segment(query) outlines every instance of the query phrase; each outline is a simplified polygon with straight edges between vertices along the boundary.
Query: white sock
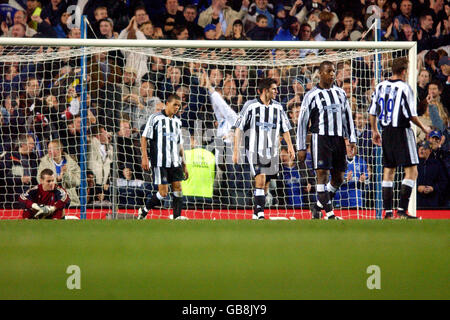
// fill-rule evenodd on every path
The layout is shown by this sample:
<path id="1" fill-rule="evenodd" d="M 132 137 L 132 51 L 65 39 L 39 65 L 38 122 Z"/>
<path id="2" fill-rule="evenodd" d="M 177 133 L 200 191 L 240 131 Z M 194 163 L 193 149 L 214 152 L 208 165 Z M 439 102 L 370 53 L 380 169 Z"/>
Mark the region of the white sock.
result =
<path id="1" fill-rule="evenodd" d="M 331 212 L 327 212 L 326 215 L 328 217 L 329 217 L 334 215 L 334 211 L 329 211 Z"/>

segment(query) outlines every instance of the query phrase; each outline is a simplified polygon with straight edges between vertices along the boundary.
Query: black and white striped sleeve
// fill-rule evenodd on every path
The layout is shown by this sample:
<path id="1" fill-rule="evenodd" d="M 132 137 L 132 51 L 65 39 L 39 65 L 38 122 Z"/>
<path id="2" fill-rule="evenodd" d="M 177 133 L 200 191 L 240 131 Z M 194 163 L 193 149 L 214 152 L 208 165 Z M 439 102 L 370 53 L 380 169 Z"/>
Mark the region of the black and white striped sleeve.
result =
<path id="1" fill-rule="evenodd" d="M 149 139 L 153 139 L 153 128 L 154 124 L 155 114 L 154 114 L 150 116 L 143 131 L 142 136 L 147 138 Z"/>
<path id="2" fill-rule="evenodd" d="M 309 119 L 310 115 L 310 95 L 305 95 L 305 97 L 301 105 L 300 113 L 298 121 L 297 132 L 297 150 L 305 150 L 307 149 L 306 144 L 306 140 L 308 128 Z"/>
<path id="3" fill-rule="evenodd" d="M 369 107 L 368 114 L 374 116 L 378 116 L 380 113 L 378 101 L 378 86 L 376 86 L 376 87 L 373 93 L 372 93 L 370 106 Z"/>
<path id="4" fill-rule="evenodd" d="M 414 94 L 412 88 L 408 85 L 410 84 L 405 83 L 406 87 L 406 91 L 405 96 L 406 94 L 405 101 L 405 106 L 404 106 L 407 110 L 407 114 L 410 115 L 406 118 L 410 118 L 418 115 L 417 112 L 416 103 L 416 99 L 414 99 Z"/>
<path id="5" fill-rule="evenodd" d="M 357 142 L 355 129 L 352 114 L 352 110 L 348 99 L 347 98 L 345 93 L 344 92 L 345 102 L 345 109 L 343 115 L 344 124 L 347 129 L 347 136 L 350 142 L 351 143 L 355 143 Z"/>

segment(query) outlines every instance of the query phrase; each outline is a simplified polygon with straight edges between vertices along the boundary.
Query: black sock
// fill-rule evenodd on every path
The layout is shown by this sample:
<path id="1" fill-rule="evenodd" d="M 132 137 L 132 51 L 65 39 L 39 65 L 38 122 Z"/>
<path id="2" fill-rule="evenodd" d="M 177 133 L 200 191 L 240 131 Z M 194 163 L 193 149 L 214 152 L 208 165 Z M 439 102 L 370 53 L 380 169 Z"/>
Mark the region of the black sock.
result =
<path id="1" fill-rule="evenodd" d="M 158 197 L 156 192 L 151 198 L 147 200 L 145 204 L 145 209 L 146 207 L 147 212 L 145 212 L 145 214 L 151 209 L 157 206 L 159 206 L 161 205 L 161 201 Z"/>
<path id="2" fill-rule="evenodd" d="M 181 196 L 179 197 L 174 195 L 173 200 L 173 219 L 175 219 L 180 216 L 181 216 L 181 214 L 183 206 L 183 197 Z"/>
<path id="3" fill-rule="evenodd" d="M 265 199 L 264 189 L 257 189 L 255 190 L 254 201 L 254 214 L 258 216 L 259 213 L 264 213 Z"/>
<path id="4" fill-rule="evenodd" d="M 409 181 L 403 180 L 400 190 L 400 196 L 398 209 L 405 212 L 408 210 L 409 202 L 412 191 L 414 185 L 414 181 L 410 180 Z"/>
<path id="5" fill-rule="evenodd" d="M 318 200 L 321 204 L 326 213 L 333 211 L 333 208 L 328 191 L 323 191 L 325 192 L 318 192 L 317 195 Z"/>
<path id="6" fill-rule="evenodd" d="M 393 206 L 393 187 L 391 186 L 382 186 L 382 193 L 383 203 L 383 207 L 386 212 L 392 212 Z"/>

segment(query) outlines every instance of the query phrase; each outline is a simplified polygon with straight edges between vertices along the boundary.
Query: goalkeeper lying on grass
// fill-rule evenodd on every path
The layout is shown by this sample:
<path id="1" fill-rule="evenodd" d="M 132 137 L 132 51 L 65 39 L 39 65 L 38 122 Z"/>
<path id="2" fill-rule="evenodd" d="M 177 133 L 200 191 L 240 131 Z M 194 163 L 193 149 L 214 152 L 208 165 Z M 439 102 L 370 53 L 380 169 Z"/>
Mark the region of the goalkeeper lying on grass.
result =
<path id="1" fill-rule="evenodd" d="M 23 219 L 64 219 L 64 210 L 70 203 L 70 199 L 66 191 L 61 186 L 56 185 L 54 172 L 50 169 L 44 169 L 40 175 L 40 185 L 31 188 L 19 197 L 19 202 L 24 209 L 23 214 Z"/>

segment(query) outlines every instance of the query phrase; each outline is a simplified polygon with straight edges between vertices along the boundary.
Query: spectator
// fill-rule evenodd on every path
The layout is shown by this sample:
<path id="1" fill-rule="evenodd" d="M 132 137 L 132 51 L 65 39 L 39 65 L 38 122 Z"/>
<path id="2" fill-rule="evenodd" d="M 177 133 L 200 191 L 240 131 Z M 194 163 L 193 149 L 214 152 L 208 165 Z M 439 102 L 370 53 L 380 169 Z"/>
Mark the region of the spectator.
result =
<path id="1" fill-rule="evenodd" d="M 445 175 L 445 170 L 440 161 L 434 158 L 430 158 L 432 151 L 429 142 L 426 141 L 419 145 L 418 153 L 419 157 L 417 188 L 417 206 L 420 208 L 435 208 L 442 205 L 441 201 L 443 193 L 445 192 L 448 183 L 446 173 Z"/>
<path id="2" fill-rule="evenodd" d="M 309 81 L 304 77 L 303 76 L 299 76 L 292 79 L 291 78 L 291 83 L 289 95 L 286 97 L 286 101 L 282 101 L 285 106 L 286 110 L 290 110 L 295 106 L 301 104 L 304 95 L 306 91 L 306 86 Z"/>
<path id="3" fill-rule="evenodd" d="M 373 164 L 373 148 L 371 131 L 369 127 L 368 118 L 367 113 L 363 112 L 355 112 L 354 114 L 355 130 L 357 138 L 357 149 L 359 154 L 368 165 Z"/>
<path id="4" fill-rule="evenodd" d="M 41 83 L 36 77 L 30 76 L 25 84 L 24 92 L 21 97 L 21 107 L 24 108 L 26 115 L 30 115 L 36 106 L 41 106 L 43 102 L 43 99 L 41 95 Z"/>
<path id="5" fill-rule="evenodd" d="M 414 32 L 412 28 L 409 24 L 405 24 L 401 26 L 401 30 L 398 34 L 398 40 L 403 41 L 414 41 Z"/>
<path id="6" fill-rule="evenodd" d="M 33 36 L 35 37 L 48 38 L 54 38 L 58 37 L 58 34 L 49 22 L 49 17 L 44 20 L 39 16 L 33 16 L 31 17 L 32 21 L 36 22 L 37 26 L 37 33 Z"/>
<path id="7" fill-rule="evenodd" d="M 136 178 L 136 174 L 130 167 L 124 167 L 117 181 L 118 202 L 120 207 L 128 209 L 133 208 L 137 208 L 144 205 L 144 200 L 147 196 L 151 195 L 152 187 L 150 183 L 147 183 L 143 180 Z"/>
<path id="8" fill-rule="evenodd" d="M 290 159 L 287 146 L 282 145 L 280 153 L 280 176 L 281 180 L 277 180 L 278 188 L 276 188 L 280 191 L 278 196 L 283 198 L 286 205 L 296 208 L 300 208 L 304 205 L 302 197 L 303 197 L 303 189 L 306 189 L 306 184 L 301 175 L 300 170 L 294 160 Z"/>
<path id="9" fill-rule="evenodd" d="M 221 35 L 221 33 L 218 34 L 217 29 L 217 27 L 213 24 L 209 24 L 205 26 L 204 31 L 204 36 L 205 40 L 217 40 Z"/>
<path id="10" fill-rule="evenodd" d="M 362 27 L 361 22 L 355 19 L 355 15 L 352 11 L 348 11 L 343 15 L 342 20 L 343 25 L 344 23 L 346 35 L 349 36 L 354 31 L 362 31 Z"/>
<path id="11" fill-rule="evenodd" d="M 188 40 L 189 38 L 189 32 L 186 26 L 185 25 L 181 25 L 173 28 L 171 38 L 177 40 Z M 184 49 L 180 48 L 178 49 L 184 51 Z M 177 51 L 180 52 L 182 51 Z"/>
<path id="12" fill-rule="evenodd" d="M 98 21 L 99 34 L 99 38 L 110 39 L 117 39 L 119 35 L 118 34 L 117 32 L 114 32 L 114 27 L 113 22 L 110 18 L 106 18 Z"/>
<path id="13" fill-rule="evenodd" d="M 26 11 L 22 10 L 19 10 L 15 12 L 13 19 L 13 24 L 21 24 L 25 26 L 26 27 L 25 36 L 26 37 L 32 37 L 38 32 L 27 25 L 27 15 Z M 4 36 L 11 37 L 12 37 L 12 25 L 8 30 L 8 26 L 4 20 L 1 24 L 1 28 L 3 32 Z"/>
<path id="14" fill-rule="evenodd" d="M 443 60 L 439 62 L 441 71 L 442 71 L 442 75 L 446 78 L 443 85 L 443 91 L 441 97 L 444 104 L 444 106 L 448 114 L 450 114 L 450 61 L 448 57 Z"/>
<path id="15" fill-rule="evenodd" d="M 413 15 L 412 11 L 413 7 L 411 0 L 402 0 L 400 3 L 400 12 L 402 13 L 394 18 L 394 25 L 393 34 L 395 39 L 399 41 L 400 37 L 399 34 L 403 28 L 402 28 L 404 24 L 410 25 L 413 33 L 418 31 L 419 26 L 419 22 L 417 17 Z"/>
<path id="16" fill-rule="evenodd" d="M 424 102 L 426 106 L 423 114 L 418 118 L 425 124 L 429 126 L 436 126 L 436 123 L 433 123 L 432 118 L 431 120 L 429 109 L 432 104 L 437 107 L 439 118 L 441 119 L 442 123 L 445 128 L 449 125 L 449 116 L 447 112 L 444 108 L 440 95 L 442 94 L 442 84 L 438 81 L 434 80 L 429 83 L 428 88 L 428 96 Z M 425 140 L 426 137 L 424 133 L 417 133 L 416 139 L 419 143 Z"/>
<path id="17" fill-rule="evenodd" d="M 312 30 L 311 26 L 307 23 L 304 23 L 300 25 L 299 36 L 299 40 L 304 41 L 311 41 L 313 40 L 312 35 Z M 318 55 L 318 49 L 300 49 L 300 58 L 303 58 L 310 54 Z"/>
<path id="18" fill-rule="evenodd" d="M 37 0 L 30 0 L 26 2 L 27 8 L 27 15 L 31 20 L 32 16 L 40 16 L 42 12 L 42 2 Z M 37 30 L 37 23 L 35 22 L 30 22 L 29 26 L 33 29 L 36 30 Z"/>
<path id="19" fill-rule="evenodd" d="M 198 25 L 196 21 L 197 21 L 197 17 L 198 11 L 196 6 L 194 5 L 188 5 L 184 7 L 183 15 L 185 20 L 185 24 L 189 32 L 189 39 L 195 40 L 200 38 L 203 37 L 203 28 Z"/>
<path id="20" fill-rule="evenodd" d="M 23 38 L 27 37 L 26 34 L 26 25 L 25 25 L 21 23 L 15 23 L 10 29 L 10 36 L 12 37 L 19 38 Z"/>
<path id="21" fill-rule="evenodd" d="M 57 22 L 59 23 L 54 26 L 52 26 L 55 31 L 58 38 L 67 38 L 70 31 L 70 30 L 67 25 L 67 22 L 70 17 L 70 13 L 68 12 L 63 12 L 60 17 L 59 21 Z"/>
<path id="22" fill-rule="evenodd" d="M 416 33 L 415 40 L 418 41 L 418 52 L 425 50 L 429 50 L 436 49 L 440 47 L 448 44 L 450 40 L 450 34 L 441 35 L 441 30 L 439 29 L 433 34 L 433 15 L 429 11 L 422 14 L 419 19 L 420 26 L 418 32 Z"/>
<path id="23" fill-rule="evenodd" d="M 334 17 L 332 13 L 326 11 L 322 11 L 319 15 L 320 20 L 317 26 L 314 30 L 313 34 L 314 38 L 314 40 L 319 41 L 324 41 L 329 39 L 330 37 L 330 31 L 333 26 L 333 17 Z"/>
<path id="24" fill-rule="evenodd" d="M 1 94 L 0 98 L 4 98 L 12 92 L 19 92 L 19 88 L 21 79 L 17 64 L 9 64 L 4 67 L 2 76 L 1 74 L 0 77 L 0 94 Z"/>
<path id="25" fill-rule="evenodd" d="M 331 31 L 330 36 L 330 40 L 337 41 L 343 41 L 348 35 L 346 32 L 346 28 L 344 24 L 340 22 L 337 22 Z"/>
<path id="26" fill-rule="evenodd" d="M 425 99 L 427 95 L 428 91 L 428 85 L 431 80 L 431 75 L 429 71 L 425 69 L 421 69 L 419 72 L 418 76 L 417 89 L 418 97 L 418 101 L 421 101 Z"/>
<path id="27" fill-rule="evenodd" d="M 111 166 L 113 161 L 113 147 L 111 143 L 111 134 L 107 132 L 103 126 L 98 125 L 92 128 L 92 134 L 88 149 L 88 169 L 94 172 L 96 179 L 96 184 L 101 185 L 105 194 L 109 194 L 110 190 Z M 107 200 L 106 198 L 101 200 Z"/>
<path id="28" fill-rule="evenodd" d="M 73 206 L 80 206 L 80 201 L 77 192 L 77 188 L 80 184 L 80 179 L 81 173 L 80 168 L 76 162 L 67 153 L 63 153 L 62 148 L 62 143 L 58 140 L 54 140 L 48 143 L 48 152 L 40 161 L 37 175 L 40 176 L 44 169 L 51 169 L 55 174 L 56 179 L 55 183 L 65 189 L 71 200 L 70 205 Z"/>
<path id="29" fill-rule="evenodd" d="M 300 39 L 298 38 L 300 26 L 298 21 L 296 17 L 288 16 L 286 19 L 285 23 L 280 29 L 274 37 L 273 40 L 276 41 L 294 41 Z"/>
<path id="30" fill-rule="evenodd" d="M 80 158 L 81 155 L 79 151 L 81 144 L 81 117 L 78 115 L 67 121 L 67 125 L 66 130 L 61 131 L 60 136 L 60 140 L 64 146 L 65 152 L 71 155 L 77 163 L 81 163 Z"/>
<path id="31" fill-rule="evenodd" d="M 444 169 L 441 174 L 446 176 L 448 182 L 450 179 L 450 153 L 449 149 L 444 147 L 444 145 L 446 138 L 440 131 L 434 130 L 429 134 L 428 141 L 431 147 L 431 153 L 429 157 L 431 159 L 435 159 L 439 161 Z M 441 196 L 441 203 L 443 203 L 447 206 L 449 205 L 450 197 L 449 183 L 445 192 Z"/>
<path id="32" fill-rule="evenodd" d="M 438 72 L 439 72 L 438 68 L 439 61 L 440 59 L 438 53 L 434 50 L 430 50 L 425 54 L 424 59 L 424 67 L 429 71 L 431 75 L 431 79 L 438 79 Z"/>
<path id="33" fill-rule="evenodd" d="M 86 175 L 86 204 L 90 207 L 94 206 L 97 204 L 101 203 L 104 198 L 105 198 L 105 194 L 101 185 L 97 185 L 96 182 L 95 176 L 92 170 L 87 170 Z"/>
<path id="34" fill-rule="evenodd" d="M 67 5 L 65 1 L 59 0 L 51 0 L 48 4 L 44 6 L 40 15 L 41 19 L 44 20 L 49 20 L 47 21 L 51 26 L 55 26 L 59 24 L 61 15 L 66 11 L 67 7 Z"/>
<path id="35" fill-rule="evenodd" d="M 356 155 L 352 158 L 350 158 L 351 153 L 350 144 L 346 139 L 347 153 L 347 168 L 345 174 L 345 180 L 336 194 L 334 199 L 336 203 L 336 207 L 349 208 L 363 207 L 364 192 L 366 183 L 368 177 L 368 171 L 367 164 L 361 156 Z"/>
<path id="36" fill-rule="evenodd" d="M 274 29 L 274 8 L 272 4 L 267 0 L 255 0 L 255 2 L 250 5 L 248 9 L 248 12 L 245 18 L 245 29 L 247 32 L 255 26 L 257 21 L 257 17 L 260 15 L 264 15 L 267 20 L 267 27 Z"/>
<path id="37" fill-rule="evenodd" d="M 157 27 L 154 26 L 151 21 L 146 21 L 148 22 L 144 22 L 139 28 L 140 31 L 145 35 L 146 39 L 163 39 L 164 37 L 163 33 L 161 28 Z"/>
<path id="38" fill-rule="evenodd" d="M 13 147 L 12 143 L 18 138 L 20 134 L 23 134 L 27 132 L 26 123 L 26 118 L 23 109 L 19 108 L 20 100 L 18 95 L 13 93 L 14 94 L 8 94 L 3 101 L 3 106 L 1 110 L 4 125 L 2 131 L 5 138 L 4 142 L 10 142 L 3 146 L 4 150 L 12 151 Z"/>
<path id="39" fill-rule="evenodd" d="M 132 51 L 125 50 L 121 50 L 122 55 L 126 58 L 125 66 L 135 70 L 136 74 L 136 82 L 139 82 L 142 76 L 148 72 L 147 61 L 148 63 L 148 56 Z M 119 35 L 119 39 L 134 39 L 145 40 L 146 36 L 138 29 L 138 20 L 137 15 L 131 19 L 129 24 L 126 29 L 122 30 L 122 31 Z"/>
<path id="40" fill-rule="evenodd" d="M 287 16 L 285 8 L 283 4 L 280 3 L 275 6 L 274 14 L 275 12 L 275 20 L 273 30 L 279 30 L 279 29 L 285 22 Z"/>
<path id="41" fill-rule="evenodd" d="M 246 101 L 256 96 L 256 86 L 255 79 L 252 75 L 251 77 L 248 66 L 244 65 L 236 65 L 234 68 L 232 77 L 236 85 L 238 95 L 241 95 L 244 101 Z"/>
<path id="42" fill-rule="evenodd" d="M 37 176 L 38 160 L 35 150 L 35 141 L 32 135 L 28 134 L 20 134 L 15 141 L 15 146 L 14 150 L 2 155 L 2 158 L 0 162 L 0 172 L 2 172 L 0 185 L 3 186 L 3 190 L 0 189 L 4 197 L 5 205 L 10 206 L 14 203 L 18 196 L 37 183 L 36 176 Z"/>
<path id="43" fill-rule="evenodd" d="M 233 23 L 232 29 L 230 33 L 227 37 L 222 36 L 221 35 L 220 40 L 224 39 L 225 40 L 249 40 L 244 30 L 244 27 L 242 22 L 240 19 L 236 19 Z"/>
<path id="44" fill-rule="evenodd" d="M 138 140 L 133 137 L 139 137 L 140 135 L 135 135 L 132 128 L 129 120 L 125 118 L 121 118 L 119 128 L 121 129 L 117 132 L 116 141 L 116 147 L 117 167 L 119 171 L 118 176 L 122 178 L 126 178 L 123 171 L 126 167 L 130 169 L 134 179 L 143 180 L 143 174 L 140 165 L 140 151 L 135 142 Z"/>
<path id="45" fill-rule="evenodd" d="M 248 37 L 252 40 L 270 40 L 274 38 L 273 28 L 268 27 L 267 22 L 268 24 L 268 20 L 266 16 L 262 14 L 261 14 L 257 16 L 256 21 L 256 25 L 247 32 Z"/>
<path id="46" fill-rule="evenodd" d="M 69 29 L 69 33 L 68 33 L 67 37 L 71 39 L 81 39 L 81 32 L 80 28 L 76 27 L 73 27 Z"/>
<path id="47" fill-rule="evenodd" d="M 185 26 L 186 22 L 185 18 L 183 14 L 183 10 L 181 10 L 179 5 L 178 0 L 166 0 L 165 5 L 166 13 L 161 16 L 161 20 L 157 24 L 157 26 L 161 27 L 166 38 L 170 38 L 169 37 L 175 27 L 180 26 Z"/>
<path id="48" fill-rule="evenodd" d="M 150 115 L 154 113 L 162 110 L 164 106 L 160 99 L 154 95 L 155 87 L 153 83 L 146 79 L 146 80 L 141 82 L 138 94 L 132 93 L 127 94 L 123 97 L 124 101 L 129 102 L 123 110 L 123 112 L 129 113 L 132 124 L 133 131 L 139 132 L 143 125 L 145 125 Z"/>
<path id="49" fill-rule="evenodd" d="M 429 10 L 432 15 L 433 21 L 433 32 L 437 32 L 438 26 L 442 27 L 441 23 L 442 24 L 444 20 L 448 20 L 448 12 L 444 7 L 444 0 L 430 0 L 430 3 Z"/>
<path id="50" fill-rule="evenodd" d="M 217 25 L 220 23 L 219 27 L 221 28 L 220 32 L 226 36 L 230 34 L 234 20 L 239 19 L 243 20 L 248 11 L 248 7 L 250 2 L 249 0 L 243 0 L 241 8 L 239 12 L 236 11 L 226 5 L 226 0 L 212 0 L 211 6 L 204 11 L 200 13 L 198 23 L 201 27 L 205 28 L 209 24 Z"/>

